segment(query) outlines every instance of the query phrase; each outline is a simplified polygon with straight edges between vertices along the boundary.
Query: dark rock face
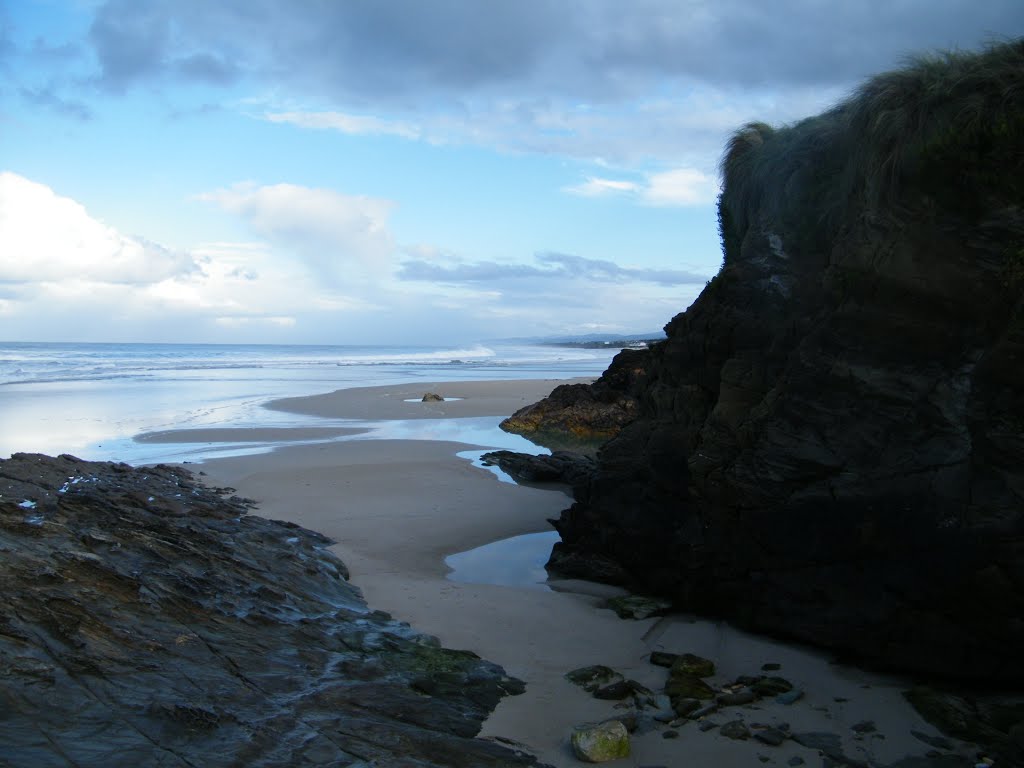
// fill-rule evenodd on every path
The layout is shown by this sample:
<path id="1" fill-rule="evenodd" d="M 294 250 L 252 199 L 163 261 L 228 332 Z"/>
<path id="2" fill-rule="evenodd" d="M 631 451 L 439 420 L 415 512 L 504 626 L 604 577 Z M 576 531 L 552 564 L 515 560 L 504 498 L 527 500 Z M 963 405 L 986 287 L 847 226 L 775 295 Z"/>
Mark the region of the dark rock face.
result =
<path id="1" fill-rule="evenodd" d="M 492 743 L 472 739 L 501 696 L 522 691 L 521 684 L 470 652 L 441 649 L 436 640 L 367 607 L 323 536 L 293 525 L 247 515 L 247 502 L 201 485 L 185 470 L 166 467 L 133 469 L 125 465 L 18 454 L 0 465 L 0 763 L 21 766 L 294 766 L 509 766 L 534 764 L 531 758 Z"/>
<path id="2" fill-rule="evenodd" d="M 951 85 L 920 91 L 933 99 L 907 118 L 928 126 L 922 146 L 909 147 L 894 186 L 880 196 L 875 174 L 845 165 L 872 156 L 874 122 L 859 115 L 884 95 L 887 82 L 872 82 L 833 112 L 774 133 L 765 125 L 738 133 L 728 156 L 722 214 L 727 263 L 695 303 L 666 326 L 668 339 L 646 352 L 636 420 L 600 450 L 597 473 L 556 525 L 562 537 L 548 567 L 597 578 L 612 577 L 672 598 L 683 608 L 728 618 L 744 626 L 819 644 L 903 670 L 1016 686 L 1024 679 L 1024 539 L 1024 152 L 1024 42 L 995 51 L 1006 60 L 996 89 L 968 56 L 951 57 Z M 935 121 L 957 113 L 959 97 L 984 110 L 991 92 L 992 111 L 975 128 L 932 128 Z M 850 179 L 837 210 L 819 211 L 813 206 L 841 179 Z M 735 154 L 752 153 L 750 182 Z M 928 85 L 934 72 L 908 74 Z"/>
<path id="3" fill-rule="evenodd" d="M 637 416 L 636 392 L 640 390 L 644 377 L 643 363 L 646 358 L 646 350 L 624 350 L 616 356 L 606 372 L 592 384 L 567 384 L 556 387 L 546 399 L 521 409 L 500 423 L 501 429 L 525 436 L 539 444 L 554 448 L 566 447 L 578 450 L 590 444 L 594 448 L 616 434 Z"/>

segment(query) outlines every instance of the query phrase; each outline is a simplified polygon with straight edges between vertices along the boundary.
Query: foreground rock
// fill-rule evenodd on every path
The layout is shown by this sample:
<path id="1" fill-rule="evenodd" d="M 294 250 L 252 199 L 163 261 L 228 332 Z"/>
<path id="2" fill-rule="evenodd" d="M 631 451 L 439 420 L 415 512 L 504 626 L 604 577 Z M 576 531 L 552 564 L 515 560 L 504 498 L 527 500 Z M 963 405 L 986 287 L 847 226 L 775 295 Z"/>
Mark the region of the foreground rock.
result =
<path id="1" fill-rule="evenodd" d="M 122 465 L 20 454 L 0 463 L 0 618 L 0 763 L 21 766 L 327 766 L 514 766 L 535 764 L 530 757 L 473 737 L 502 696 L 523 690 L 520 683 L 470 652 L 441 649 L 435 640 L 366 607 L 358 590 L 348 583 L 345 566 L 328 551 L 329 539 L 297 526 L 246 515 L 248 502 L 202 486 L 185 470 L 166 467 L 135 469 Z"/>
<path id="2" fill-rule="evenodd" d="M 725 254 L 724 268 L 691 307 L 668 323 L 666 341 L 615 362 L 636 369 L 637 418 L 601 449 L 597 473 L 556 525 L 561 535 L 549 567 L 574 575 L 615 580 L 672 598 L 680 608 L 728 618 L 743 626 L 808 641 L 899 669 L 1006 686 L 1024 685 L 1024 680 L 1024 478 L 1024 98 L 1024 41 L 978 53 L 938 57 L 870 81 L 851 99 L 823 115 L 779 130 L 755 123 L 735 135 L 724 162 L 725 182 L 720 211 Z"/>

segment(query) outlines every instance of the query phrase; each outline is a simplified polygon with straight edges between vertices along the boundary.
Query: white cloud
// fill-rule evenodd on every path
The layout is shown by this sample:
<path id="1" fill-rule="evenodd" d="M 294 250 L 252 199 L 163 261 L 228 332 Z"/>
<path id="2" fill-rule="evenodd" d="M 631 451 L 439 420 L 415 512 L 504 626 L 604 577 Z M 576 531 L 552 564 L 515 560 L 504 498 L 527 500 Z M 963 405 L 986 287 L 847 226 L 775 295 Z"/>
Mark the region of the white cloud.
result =
<path id="1" fill-rule="evenodd" d="M 691 168 L 681 168 L 649 175 L 642 192 L 642 199 L 646 204 L 658 206 L 686 206 L 707 204 L 714 201 L 718 192 L 718 182 L 716 177 Z"/>
<path id="2" fill-rule="evenodd" d="M 348 134 L 359 135 L 393 135 L 411 139 L 418 139 L 421 131 L 415 126 L 403 121 L 391 121 L 372 116 L 353 115 L 335 111 L 318 112 L 314 111 L 290 111 L 286 112 L 269 112 L 264 114 L 264 119 L 277 123 L 287 123 L 310 129 L 333 130 Z"/>
<path id="3" fill-rule="evenodd" d="M 400 271 L 393 272 L 394 245 L 386 223 L 391 204 L 383 200 L 347 196 L 328 190 L 286 185 L 267 187 L 245 184 L 208 193 L 203 198 L 247 222 L 263 239 L 219 240 L 193 245 L 184 269 L 156 268 L 169 253 L 159 246 L 121 236 L 113 229 L 90 218 L 81 205 L 27 179 L 5 176 L 4 217 L 24 210 L 10 207 L 10 185 L 14 186 L 19 207 L 29 192 L 47 202 L 28 231 L 0 225 L 0 238 L 11 238 L 11 230 L 30 242 L 46 243 L 52 228 L 80 234 L 77 264 L 64 261 L 60 252 L 38 251 L 32 258 L 37 272 L 20 281 L 6 273 L 0 305 L 4 331 L 15 338 L 59 340 L 98 339 L 129 341 L 176 340 L 283 342 L 378 341 L 413 343 L 559 332 L 609 318 L 611 306 L 622 330 L 656 328 L 693 297 L 706 278 L 678 269 L 654 269 L 559 253 L 541 253 L 521 263 L 468 260 L 428 244 L 407 247 Z M 334 281 L 323 281 L 310 254 L 318 248 L 333 253 Z M 145 269 L 118 263 L 120 253 L 143 254 Z M 0 268 L 10 271 L 22 268 L 14 264 L 4 240 Z M 111 275 L 102 260 L 104 255 L 120 265 Z M 127 282 L 126 276 L 144 275 L 147 282 Z M 57 247 L 68 247 L 68 237 L 57 238 Z"/>
<path id="4" fill-rule="evenodd" d="M 589 177 L 581 184 L 562 188 L 569 194 L 587 197 L 604 197 L 616 195 L 627 195 L 646 205 L 665 207 L 683 207 L 709 204 L 715 200 L 719 189 L 717 177 L 694 168 L 684 167 L 648 174 L 639 182 L 617 179 Z"/>
<path id="5" fill-rule="evenodd" d="M 288 184 L 259 186 L 249 181 L 227 188 L 201 194 L 198 198 L 240 216 L 259 234 L 268 238 L 282 254 L 293 254 L 301 259 L 316 276 L 336 286 L 349 284 L 354 280 L 383 276 L 389 268 L 395 247 L 386 223 L 394 205 L 391 201 L 365 196 L 348 196 L 332 190 Z"/>
<path id="6" fill-rule="evenodd" d="M 5 332 L 17 338 L 143 340 L 204 338 L 226 340 L 290 339 L 295 332 L 307 334 L 355 313 L 364 317 L 379 314 L 382 306 L 366 299 L 365 286 L 353 285 L 350 292 L 325 283 L 309 270 L 296 269 L 294 259 L 267 242 L 214 242 L 196 245 L 186 256 L 140 238 L 130 238 L 91 217 L 80 203 L 59 195 L 46 186 L 12 173 L 0 173 L 0 284 L 5 284 L 0 303 Z M 390 256 L 390 238 L 383 226 L 388 208 L 387 202 L 337 196 L 329 192 L 284 186 L 273 188 L 224 190 L 214 196 L 219 204 L 248 218 L 264 232 L 286 240 L 297 230 L 296 238 L 346 247 L 348 255 L 371 260 Z"/>
<path id="7" fill-rule="evenodd" d="M 295 317 L 287 316 L 223 316 L 216 318 L 214 322 L 219 325 L 224 327 L 233 328 L 256 326 L 275 326 L 285 328 L 289 328 L 295 326 L 297 322 Z"/>
<path id="8" fill-rule="evenodd" d="M 47 186 L 10 172 L 1 172 L 0 177 L 0 280 L 15 282 L 63 282 L 71 280 L 135 285 L 157 283 L 170 277 L 188 274 L 197 267 L 190 254 L 176 253 L 140 238 L 128 237 L 93 217 L 76 201 L 59 195 Z"/>
<path id="9" fill-rule="evenodd" d="M 583 183 L 565 188 L 564 191 L 574 195 L 588 197 L 600 197 L 618 194 L 635 192 L 638 188 L 635 182 L 594 177 L 588 177 Z"/>

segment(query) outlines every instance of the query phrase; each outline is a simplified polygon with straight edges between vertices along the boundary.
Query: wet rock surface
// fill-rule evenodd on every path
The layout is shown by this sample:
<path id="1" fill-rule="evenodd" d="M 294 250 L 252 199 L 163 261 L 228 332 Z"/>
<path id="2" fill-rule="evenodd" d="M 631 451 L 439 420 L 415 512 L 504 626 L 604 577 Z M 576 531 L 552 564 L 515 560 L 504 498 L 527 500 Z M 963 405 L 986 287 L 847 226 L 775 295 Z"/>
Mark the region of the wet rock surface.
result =
<path id="1" fill-rule="evenodd" d="M 528 483 L 561 483 L 575 487 L 585 485 L 590 479 L 596 467 L 596 461 L 590 456 L 569 451 L 555 451 L 548 455 L 533 455 L 504 450 L 498 450 L 483 454 L 480 461 L 485 465 L 496 465 L 509 475 L 518 481 Z"/>
<path id="2" fill-rule="evenodd" d="M 522 684 L 471 653 L 440 648 L 436 640 L 369 608 L 348 580 L 345 566 L 326 549 L 331 542 L 316 532 L 246 514 L 252 502 L 204 486 L 186 470 L 164 466 L 134 469 L 126 465 L 19 454 L 0 463 L 0 719 L 0 764 L 16 766 L 319 766 L 513 766 L 534 764 L 533 758 L 491 742 L 474 739 L 483 720 L 504 695 L 522 692 Z"/>

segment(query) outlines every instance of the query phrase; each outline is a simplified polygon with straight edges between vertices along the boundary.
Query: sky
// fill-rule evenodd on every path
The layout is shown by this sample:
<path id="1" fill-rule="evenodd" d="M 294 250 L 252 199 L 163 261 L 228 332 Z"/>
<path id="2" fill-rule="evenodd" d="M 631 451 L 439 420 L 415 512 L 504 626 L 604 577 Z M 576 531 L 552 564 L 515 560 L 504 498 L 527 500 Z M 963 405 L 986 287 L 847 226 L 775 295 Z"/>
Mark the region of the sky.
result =
<path id="1" fill-rule="evenodd" d="M 720 154 L 730 133 L 752 119 L 782 125 L 829 108 L 871 74 L 898 67 L 909 55 L 940 49 L 965 49 L 1024 35 L 1024 1 L 1001 0 L 346 0 L 0 0 L 0 341 L 445 344 L 514 337 L 655 332 L 691 303 L 722 264 L 715 209 Z"/>

